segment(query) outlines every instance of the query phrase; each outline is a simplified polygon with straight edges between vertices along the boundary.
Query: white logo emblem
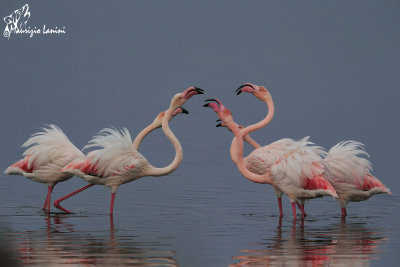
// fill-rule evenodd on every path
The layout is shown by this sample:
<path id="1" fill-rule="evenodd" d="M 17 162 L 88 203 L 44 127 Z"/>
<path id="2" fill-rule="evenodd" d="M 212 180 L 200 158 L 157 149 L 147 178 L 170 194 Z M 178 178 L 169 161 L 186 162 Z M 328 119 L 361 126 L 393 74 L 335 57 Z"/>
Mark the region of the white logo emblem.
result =
<path id="1" fill-rule="evenodd" d="M 6 36 L 9 40 L 11 32 L 15 32 L 17 30 L 25 30 L 27 25 L 27 22 L 30 17 L 29 7 L 26 3 L 22 8 L 15 10 L 11 15 L 4 17 L 4 21 L 6 22 L 6 27 L 3 34 L 5 38 Z"/>
<path id="2" fill-rule="evenodd" d="M 6 25 L 3 35 L 5 38 L 10 39 L 12 33 L 15 34 L 27 34 L 31 39 L 35 34 L 39 34 L 48 35 L 57 34 L 57 35 L 66 33 L 65 27 L 58 27 L 50 28 L 43 24 L 42 30 L 38 27 L 34 26 L 33 30 L 27 24 L 31 14 L 30 15 L 29 5 L 25 4 L 22 8 L 15 10 L 12 14 L 5 17 L 4 18 Z"/>

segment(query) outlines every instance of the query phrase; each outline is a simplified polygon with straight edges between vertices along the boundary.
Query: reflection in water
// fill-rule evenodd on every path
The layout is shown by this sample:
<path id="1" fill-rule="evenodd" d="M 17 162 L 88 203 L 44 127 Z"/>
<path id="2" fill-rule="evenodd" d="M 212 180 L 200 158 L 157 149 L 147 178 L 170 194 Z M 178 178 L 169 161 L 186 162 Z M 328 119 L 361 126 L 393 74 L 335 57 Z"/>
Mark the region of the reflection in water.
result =
<path id="1" fill-rule="evenodd" d="M 95 236 L 91 233 L 79 232 L 75 231 L 72 225 L 63 222 L 61 214 L 53 214 L 45 216 L 45 229 L 34 231 L 28 231 L 20 233 L 8 233 L 8 239 L 19 252 L 22 265 L 51 266 L 56 266 L 61 265 L 66 266 L 70 265 L 77 266 L 108 266 L 112 265 L 119 266 L 178 266 L 174 251 L 158 250 L 156 247 L 167 245 L 156 242 L 143 242 L 133 241 L 134 237 L 130 236 L 117 236 L 111 216 L 109 236 Z"/>
<path id="2" fill-rule="evenodd" d="M 374 258 L 374 255 L 379 254 L 379 246 L 386 241 L 379 229 L 374 229 L 366 228 L 363 223 L 356 223 L 350 224 L 343 220 L 339 223 L 327 228 L 304 227 L 304 221 L 300 222 L 300 225 L 296 227 L 296 220 L 291 227 L 282 227 L 282 220 L 279 220 L 275 236 L 264 243 L 248 244 L 252 246 L 262 247 L 263 248 L 240 250 L 238 251 L 244 255 L 232 257 L 240 261 L 232 266 L 258 265 L 263 266 L 359 266 L 369 266 L 369 260 Z"/>

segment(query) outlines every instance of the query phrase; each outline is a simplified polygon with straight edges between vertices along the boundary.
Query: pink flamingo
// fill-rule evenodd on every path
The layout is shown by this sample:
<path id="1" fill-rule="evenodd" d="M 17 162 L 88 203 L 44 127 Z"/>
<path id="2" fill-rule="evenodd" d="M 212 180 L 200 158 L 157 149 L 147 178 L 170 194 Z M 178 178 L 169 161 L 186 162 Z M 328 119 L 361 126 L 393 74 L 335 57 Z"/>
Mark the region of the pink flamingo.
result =
<path id="1" fill-rule="evenodd" d="M 304 208 L 304 200 L 326 196 L 338 197 L 335 190 L 325 177 L 325 167 L 320 155 L 325 152 L 319 147 L 307 145 L 311 144 L 305 139 L 292 143 L 288 153 L 281 157 L 267 169 L 258 169 L 262 174 L 257 174 L 247 169 L 243 158 L 243 136 L 247 135 L 251 130 L 256 130 L 260 123 L 249 126 L 241 131 L 233 120 L 231 113 L 219 100 L 215 99 L 210 100 L 217 102 L 204 105 L 213 108 L 221 120 L 234 134 L 236 138 L 234 142 L 235 149 L 231 150 L 231 157 L 237 161 L 237 166 L 240 172 L 248 179 L 257 183 L 267 183 L 287 194 L 292 204 L 294 218 L 296 218 L 296 213 L 295 202 L 299 201 Z M 302 209 L 302 217 L 304 217 L 304 209 Z M 265 158 L 272 158 L 270 155 Z M 260 152 L 263 148 L 258 149 Z M 273 154 L 267 152 L 266 154 Z"/>
<path id="2" fill-rule="evenodd" d="M 377 178 L 370 174 L 372 169 L 370 161 L 360 156 L 370 156 L 364 150 L 362 143 L 352 140 L 340 142 L 330 149 L 324 160 L 328 167 L 330 175 L 327 178 L 335 189 L 339 197 L 339 202 L 341 206 L 343 218 L 347 215 L 346 208 L 349 201 L 362 201 L 367 199 L 376 194 L 385 193 L 391 194 L 390 190 L 383 185 Z M 252 94 L 264 102 L 269 97 L 268 94 L 264 88 L 250 83 L 246 83 L 238 88 L 236 92 L 238 95 L 242 92 L 247 92 Z M 245 141 L 254 146 L 260 146 L 248 135 L 244 136 Z M 250 169 L 252 166 L 246 166 Z"/>
<path id="3" fill-rule="evenodd" d="M 164 111 L 159 113 L 156 117 L 153 122 L 143 129 L 135 138 L 133 142 L 133 148 L 137 150 L 138 150 L 144 138 L 151 132 L 161 127 L 162 123 L 162 119 L 163 119 L 166 112 L 167 111 Z M 91 183 L 64 196 L 54 201 L 54 206 L 59 209 L 67 213 L 71 213 L 70 211 L 60 205 L 61 202 L 95 185 Z M 184 114 L 188 114 L 189 112 L 185 109 L 181 107 L 178 108 L 173 111 L 172 115 L 171 113 L 170 120 L 177 115 L 182 113 Z"/>
<path id="4" fill-rule="evenodd" d="M 325 161 L 329 168 L 330 175 L 329 180 L 335 189 L 339 197 L 339 203 L 341 207 L 342 217 L 347 217 L 346 205 L 351 201 L 357 202 L 366 200 L 376 194 L 386 193 L 391 194 L 390 190 L 384 186 L 382 182 L 371 174 L 372 169 L 370 161 L 360 156 L 361 155 L 369 156 L 367 152 L 362 148 L 363 144 L 355 141 L 349 140 L 340 142 L 329 150 Z"/>
<path id="5" fill-rule="evenodd" d="M 22 175 L 34 181 L 46 184 L 48 187 L 48 192 L 42 209 L 49 213 L 50 211 L 51 196 L 54 186 L 58 183 L 70 179 L 73 175 L 65 173 L 61 173 L 60 170 L 73 160 L 76 159 L 83 159 L 84 155 L 79 149 L 74 146 L 60 128 L 50 123 L 47 128 L 43 128 L 43 132 L 39 132 L 31 136 L 21 147 L 28 147 L 23 154 L 25 157 L 12 165 L 5 170 L 5 174 L 17 174 Z"/>
<path id="6" fill-rule="evenodd" d="M 246 167 L 252 172 L 259 174 L 262 174 L 270 167 L 281 157 L 290 152 L 293 146 L 298 142 L 287 138 L 279 140 L 261 149 L 257 149 L 261 147 L 255 140 L 251 138 L 249 134 L 245 134 L 244 140 L 256 149 L 245 158 Z M 238 88 L 236 92 L 238 96 L 242 92 L 251 92 L 259 99 L 267 104 L 268 109 L 268 113 L 264 119 L 257 124 L 257 126 L 251 126 L 250 131 L 252 132 L 265 126 L 270 123 L 274 115 L 274 105 L 271 94 L 269 92 L 265 87 L 255 85 L 250 83 L 246 83 Z M 280 215 L 281 218 L 283 215 L 281 198 L 283 193 L 277 185 L 272 185 L 277 196 Z M 234 136 L 231 146 L 231 154 L 233 162 L 236 164 L 236 160 L 234 157 L 236 154 L 236 139 Z M 306 137 L 299 141 L 296 147 L 301 144 L 305 146 L 313 144 L 307 141 L 309 137 Z M 303 214 L 302 216 L 307 216 L 307 215 L 304 209 L 304 204 L 296 203 Z M 226 125 L 222 122 L 217 125 L 217 127 L 221 126 L 226 127 Z M 241 125 L 237 125 L 241 131 L 245 128 Z M 320 151 L 322 153 L 326 153 L 321 151 Z"/>
<path id="7" fill-rule="evenodd" d="M 110 188 L 111 193 L 110 216 L 113 212 L 114 202 L 117 189 L 122 184 L 133 181 L 145 176 L 164 176 L 170 174 L 179 167 L 183 157 L 182 147 L 179 141 L 170 129 L 168 123 L 170 117 L 174 110 L 181 106 L 194 95 L 203 93 L 203 90 L 195 87 L 190 87 L 183 92 L 177 94 L 172 98 L 170 106 L 166 112 L 162 122 L 162 128 L 164 133 L 174 146 L 175 152 L 175 156 L 172 162 L 168 166 L 161 168 L 154 167 L 133 147 L 131 138 L 129 133 L 125 128 L 120 132 L 114 129 L 105 129 L 98 135 L 93 138 L 85 148 L 96 147 L 100 147 L 101 149 L 89 152 L 85 158 L 81 160 L 77 160 L 72 162 L 62 169 L 61 171 L 81 177 L 89 183 L 103 185 Z"/>

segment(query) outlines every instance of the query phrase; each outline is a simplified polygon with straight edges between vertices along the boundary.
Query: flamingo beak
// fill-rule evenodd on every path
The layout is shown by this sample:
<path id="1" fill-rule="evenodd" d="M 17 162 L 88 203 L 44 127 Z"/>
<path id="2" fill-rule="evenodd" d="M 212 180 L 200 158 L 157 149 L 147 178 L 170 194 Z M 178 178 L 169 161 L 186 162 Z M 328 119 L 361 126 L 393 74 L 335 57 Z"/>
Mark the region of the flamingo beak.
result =
<path id="1" fill-rule="evenodd" d="M 189 114 L 189 112 L 185 109 L 181 107 L 182 111 L 182 113 L 187 114 Z"/>
<path id="2" fill-rule="evenodd" d="M 257 89 L 251 84 L 247 83 L 242 85 L 237 89 L 236 90 L 236 94 L 238 95 L 242 93 L 242 90 L 240 90 L 244 87 L 247 87 L 248 86 L 255 90 Z"/>

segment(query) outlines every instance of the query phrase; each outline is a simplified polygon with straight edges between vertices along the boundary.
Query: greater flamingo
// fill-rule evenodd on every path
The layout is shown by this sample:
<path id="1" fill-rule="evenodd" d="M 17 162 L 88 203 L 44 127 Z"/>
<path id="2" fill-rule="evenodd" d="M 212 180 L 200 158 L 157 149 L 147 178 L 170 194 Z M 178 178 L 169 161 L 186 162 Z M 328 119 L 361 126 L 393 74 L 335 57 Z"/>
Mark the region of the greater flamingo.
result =
<path id="1" fill-rule="evenodd" d="M 257 183 L 267 183 L 272 185 L 288 195 L 289 199 L 292 203 L 293 213 L 294 218 L 296 218 L 295 202 L 299 201 L 303 206 L 304 200 L 326 196 L 338 197 L 335 190 L 326 178 L 325 166 L 321 156 L 324 152 L 320 147 L 314 146 L 309 146 L 310 142 L 305 139 L 296 142 L 292 142 L 288 153 L 281 157 L 267 169 L 258 169 L 263 175 L 249 171 L 246 167 L 243 157 L 243 137 L 253 128 L 257 128 L 260 124 L 251 125 L 240 131 L 233 119 L 230 111 L 217 99 L 209 99 L 217 103 L 209 103 L 205 105 L 210 107 L 215 111 L 222 121 L 234 134 L 236 138 L 235 145 L 236 149 L 230 151 L 234 153 L 231 158 L 236 160 L 239 171 L 248 179 Z M 269 155 L 265 158 L 270 159 L 273 158 Z M 304 217 L 304 209 L 302 209 L 302 217 Z M 262 151 L 262 147 L 255 151 Z"/>
<path id="2" fill-rule="evenodd" d="M 330 149 L 325 160 L 329 168 L 330 175 L 329 180 L 338 194 L 339 198 L 339 203 L 341 207 L 342 217 L 347 217 L 346 205 L 351 201 L 357 202 L 366 200 L 376 194 L 386 193 L 391 194 L 390 190 L 384 186 L 382 182 L 371 174 L 372 169 L 370 161 L 360 155 L 369 156 L 367 152 L 364 151 L 362 143 L 350 140 L 351 141 L 342 141 Z"/>
<path id="3" fill-rule="evenodd" d="M 39 132 L 31 136 L 21 147 L 28 147 L 23 154 L 25 157 L 12 165 L 5 170 L 5 174 L 17 174 L 22 175 L 34 181 L 46 184 L 48 187 L 48 192 L 42 209 L 50 212 L 51 195 L 54 187 L 57 183 L 62 182 L 74 176 L 71 174 L 65 173 L 61 173 L 60 170 L 73 160 L 76 159 L 83 159 L 84 155 L 79 149 L 74 146 L 60 128 L 50 123 L 47 128 L 44 127 L 42 132 Z"/>
<path id="4" fill-rule="evenodd" d="M 164 111 L 159 113 L 156 117 L 153 122 L 143 129 L 135 138 L 132 145 L 134 149 L 138 150 L 144 138 L 151 132 L 161 127 L 162 123 L 162 119 L 163 119 L 166 112 L 167 111 Z M 67 213 L 71 213 L 70 211 L 63 207 L 62 207 L 60 203 L 65 200 L 91 187 L 95 185 L 96 184 L 91 183 L 66 195 L 54 201 L 54 206 L 59 209 Z M 173 113 L 171 114 L 170 119 L 174 117 L 179 114 L 188 114 L 189 112 L 185 109 L 181 107 L 180 107 L 176 109 L 175 109 Z"/>
<path id="5" fill-rule="evenodd" d="M 120 132 L 113 129 L 104 129 L 99 135 L 94 137 L 85 148 L 100 147 L 100 149 L 89 152 L 83 160 L 77 160 L 72 162 L 63 168 L 62 172 L 64 172 L 78 176 L 90 183 L 102 185 L 110 188 L 111 192 L 110 215 L 113 215 L 114 202 L 117 189 L 122 184 L 133 181 L 145 176 L 164 176 L 169 174 L 178 168 L 183 158 L 183 154 L 181 144 L 170 129 L 168 123 L 170 117 L 174 110 L 181 106 L 194 95 L 199 94 L 203 94 L 203 90 L 196 87 L 190 87 L 183 92 L 177 94 L 172 98 L 170 106 L 166 112 L 162 122 L 162 128 L 164 133 L 174 146 L 175 152 L 175 156 L 172 162 L 168 166 L 161 168 L 153 167 L 133 146 L 129 132 L 125 128 Z"/>
<path id="6" fill-rule="evenodd" d="M 272 166 L 273 163 L 281 157 L 290 152 L 290 149 L 294 149 L 291 147 L 296 144 L 296 141 L 287 138 L 279 140 L 259 150 L 256 150 L 261 147 L 255 140 L 250 137 L 249 133 L 259 129 L 270 123 L 274 115 L 274 105 L 271 94 L 269 92 L 265 87 L 254 85 L 250 83 L 246 83 L 238 88 L 236 92 L 238 96 L 242 92 L 251 92 L 259 99 L 267 104 L 268 112 L 265 118 L 255 125 L 249 126 L 250 132 L 243 137 L 245 141 L 255 148 L 254 152 L 249 154 L 245 159 L 246 166 L 249 170 L 258 174 L 263 174 L 265 170 Z M 277 185 L 272 185 L 277 196 L 280 215 L 281 218 L 283 215 L 281 198 L 283 193 L 282 192 Z M 234 163 L 236 164 L 236 159 L 234 158 L 236 155 L 236 137 L 234 137 L 232 141 L 230 154 Z M 299 141 L 296 147 L 301 147 L 301 144 L 306 146 L 313 144 L 307 142 L 308 136 Z M 302 217 L 307 215 L 304 209 L 304 204 L 296 203 L 302 212 Z M 222 122 L 216 125 L 226 127 L 226 125 Z M 245 128 L 241 125 L 237 125 L 241 131 Z M 206 107 L 209 104 L 205 104 Z"/>
<path id="7" fill-rule="evenodd" d="M 330 149 L 324 160 L 328 167 L 330 175 L 328 179 L 335 189 L 339 197 L 339 201 L 343 218 L 347 215 L 346 207 L 349 201 L 362 201 L 367 199 L 376 194 L 385 193 L 391 194 L 390 190 L 383 185 L 382 182 L 371 174 L 371 163 L 366 159 L 361 156 L 370 156 L 365 151 L 362 143 L 352 140 L 347 141 L 342 141 Z M 250 83 L 246 83 L 235 90 L 238 95 L 243 92 L 251 93 L 264 102 L 270 96 L 264 87 L 255 85 Z M 243 137 L 245 141 L 254 146 L 260 145 L 247 135 Z M 246 166 L 250 169 L 251 166 Z M 268 107 L 270 111 L 270 104 Z"/>

